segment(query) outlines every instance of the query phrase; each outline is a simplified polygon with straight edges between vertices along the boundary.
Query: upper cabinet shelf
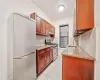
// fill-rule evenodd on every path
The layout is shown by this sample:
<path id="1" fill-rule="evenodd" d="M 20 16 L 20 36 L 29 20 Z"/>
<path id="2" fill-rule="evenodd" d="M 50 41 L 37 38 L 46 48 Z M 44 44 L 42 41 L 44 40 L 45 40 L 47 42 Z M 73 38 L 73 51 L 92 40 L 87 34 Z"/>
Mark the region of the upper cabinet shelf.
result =
<path id="1" fill-rule="evenodd" d="M 86 31 L 91 29 L 94 28 L 94 0 L 76 0 L 76 26 L 75 35 L 77 33 L 79 35 L 85 32 Z"/>
<path id="2" fill-rule="evenodd" d="M 55 27 L 53 26 L 45 20 L 40 17 L 35 13 L 31 13 L 33 14 L 30 14 L 30 17 L 35 20 L 36 20 L 36 35 L 46 36 L 50 35 L 50 37 L 54 38 L 55 34 L 55 32 Z M 54 33 L 54 34 L 50 34 L 49 32 L 50 32 Z"/>

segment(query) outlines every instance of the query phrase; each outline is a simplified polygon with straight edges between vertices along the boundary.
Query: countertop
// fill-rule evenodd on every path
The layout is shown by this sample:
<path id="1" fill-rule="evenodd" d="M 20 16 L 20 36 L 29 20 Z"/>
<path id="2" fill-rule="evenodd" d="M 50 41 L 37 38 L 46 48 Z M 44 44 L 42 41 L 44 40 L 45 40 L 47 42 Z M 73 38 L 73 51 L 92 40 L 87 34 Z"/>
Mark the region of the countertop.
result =
<path id="1" fill-rule="evenodd" d="M 36 46 L 36 50 L 41 50 L 47 48 L 52 47 L 52 45 L 39 45 L 41 46 Z"/>
<path id="2" fill-rule="evenodd" d="M 90 60 L 96 60 L 94 58 L 84 51 L 80 48 L 76 47 L 67 47 L 62 53 L 62 55 L 73 57 L 78 58 Z"/>

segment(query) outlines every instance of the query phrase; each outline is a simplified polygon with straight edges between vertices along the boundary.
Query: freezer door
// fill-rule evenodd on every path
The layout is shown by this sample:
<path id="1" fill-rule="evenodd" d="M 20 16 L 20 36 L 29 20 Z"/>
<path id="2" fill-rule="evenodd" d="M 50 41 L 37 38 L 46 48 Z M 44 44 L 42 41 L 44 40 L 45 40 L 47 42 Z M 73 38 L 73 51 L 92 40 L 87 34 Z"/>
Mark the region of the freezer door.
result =
<path id="1" fill-rule="evenodd" d="M 14 25 L 13 29 L 14 33 L 13 31 L 14 34 L 13 39 L 14 37 L 13 41 L 14 39 L 14 58 L 17 58 L 28 54 L 32 52 L 36 52 L 36 23 L 30 19 L 27 18 L 23 16 L 18 14 L 14 14 Z"/>
<path id="2" fill-rule="evenodd" d="M 27 56 L 25 56 L 20 59 L 14 59 L 13 64 L 14 67 L 13 72 L 14 70 L 13 80 L 35 80 L 36 78 L 36 53 L 32 53 L 34 54 L 31 54 Z"/>

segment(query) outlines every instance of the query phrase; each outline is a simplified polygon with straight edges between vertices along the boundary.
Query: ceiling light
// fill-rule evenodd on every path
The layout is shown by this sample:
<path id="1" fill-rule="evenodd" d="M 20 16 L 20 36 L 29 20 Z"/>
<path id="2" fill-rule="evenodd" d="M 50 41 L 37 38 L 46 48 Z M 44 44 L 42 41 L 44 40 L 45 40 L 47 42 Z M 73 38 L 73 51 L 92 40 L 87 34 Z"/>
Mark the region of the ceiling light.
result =
<path id="1" fill-rule="evenodd" d="M 64 5 L 60 5 L 59 4 L 58 9 L 60 12 L 64 11 L 65 7 Z"/>

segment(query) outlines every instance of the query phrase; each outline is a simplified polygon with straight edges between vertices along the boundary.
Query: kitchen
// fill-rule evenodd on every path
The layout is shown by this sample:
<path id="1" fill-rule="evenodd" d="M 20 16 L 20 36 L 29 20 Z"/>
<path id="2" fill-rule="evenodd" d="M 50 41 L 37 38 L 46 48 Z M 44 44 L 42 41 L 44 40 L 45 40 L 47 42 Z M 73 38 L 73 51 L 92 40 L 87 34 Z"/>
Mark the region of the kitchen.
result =
<path id="1" fill-rule="evenodd" d="M 36 76 L 37 80 L 67 80 L 65 79 L 72 80 L 99 80 L 99 72 L 100 74 L 99 68 L 100 64 L 99 60 L 100 58 L 98 52 L 99 54 L 99 24 L 100 26 L 99 19 L 99 13 L 100 13 L 98 8 L 99 6 L 99 0 L 89 0 L 87 1 L 85 0 L 81 2 L 80 0 L 69 0 L 56 1 L 51 0 L 50 2 L 45 0 L 42 1 L 38 0 L 31 1 L 31 0 L 4 0 L 0 2 L 1 10 L 3 9 L 0 16 L 1 17 L 0 21 L 1 26 L 2 26 L 0 30 L 1 34 L 0 45 L 1 49 L 0 54 L 1 61 L 0 59 L 0 80 L 13 80 L 29 79 L 28 77 L 33 75 Z M 13 76 L 13 65 L 9 64 L 9 59 L 11 59 L 11 63 L 13 63 L 13 59 L 17 59 L 19 60 L 21 58 L 17 55 L 21 55 L 22 58 L 24 54 L 17 54 L 15 52 L 21 53 L 23 52 L 18 52 L 20 49 L 20 51 L 24 51 L 24 47 L 25 48 L 30 51 L 29 54 L 25 54 L 25 56 L 34 54 L 33 52 L 37 53 L 35 58 L 29 57 L 28 60 L 30 61 L 28 67 L 29 67 L 32 62 L 32 60 L 36 58 L 36 67 L 32 68 L 31 67 L 30 73 L 32 73 L 31 75 L 28 75 L 26 68 L 25 70 L 25 62 L 23 62 L 19 61 L 18 63 L 14 60 L 15 65 L 20 64 L 24 67 L 18 70 L 14 69 L 15 73 Z M 61 25 L 65 25 L 68 24 L 69 30 L 69 42 L 68 47 L 64 48 L 60 48 L 59 27 Z M 55 5 L 57 9 L 59 5 L 61 5 L 62 8 L 62 3 L 65 3 L 64 4 L 64 10 L 60 12 L 57 12 L 55 8 L 49 7 L 51 5 Z M 30 32 L 27 37 L 30 39 L 26 40 L 26 36 L 25 38 L 24 34 L 29 31 Z M 14 16 L 19 16 L 23 18 L 23 20 L 19 20 L 20 18 Z M 15 27 L 15 34 L 11 33 L 13 32 L 13 27 Z M 9 52 L 9 48 L 12 48 L 12 49 L 10 49 L 12 54 L 10 56 Z M 13 56 L 13 47 L 15 51 L 14 55 L 16 56 Z M 33 47 L 33 49 L 28 48 L 27 46 L 29 46 Z M 35 45 L 36 50 L 37 51 L 33 50 Z M 9 43 L 9 39 L 11 40 L 11 43 Z M 36 70 L 36 74 L 35 71 L 32 72 L 33 71 L 31 70 Z M 23 22 L 24 19 L 27 22 Z M 16 46 L 14 47 L 10 46 L 12 45 Z M 9 71 L 11 71 L 11 74 L 9 74 Z M 23 75 L 27 75 L 24 78 Z M 46 5 L 43 4 L 45 1 Z M 58 5 L 59 1 L 61 4 Z M 12 42 L 15 41 L 14 45 Z M 35 37 L 31 38 L 29 38 L 33 36 Z M 17 41 L 13 39 L 15 39 L 16 37 Z M 52 67 L 56 67 L 52 69 L 51 70 Z M 34 28 L 31 26 L 34 25 Z M 28 42 L 29 43 L 24 43 L 24 42 Z M 57 6 L 56 4 L 52 3 L 57 3 Z M 25 25 L 26 24 L 28 24 L 28 26 Z M 30 27 L 29 29 L 28 27 L 29 25 Z M 25 74 L 21 73 L 25 72 Z M 11 28 L 9 27 L 14 26 Z M 25 28 L 23 26 L 26 26 Z M 42 28 L 40 27 L 43 26 Z M 28 29 L 27 31 L 26 28 Z M 73 67 L 74 64 L 74 69 Z M 50 76 L 49 74 L 50 71 Z M 59 76 L 58 78 L 56 77 Z"/>

